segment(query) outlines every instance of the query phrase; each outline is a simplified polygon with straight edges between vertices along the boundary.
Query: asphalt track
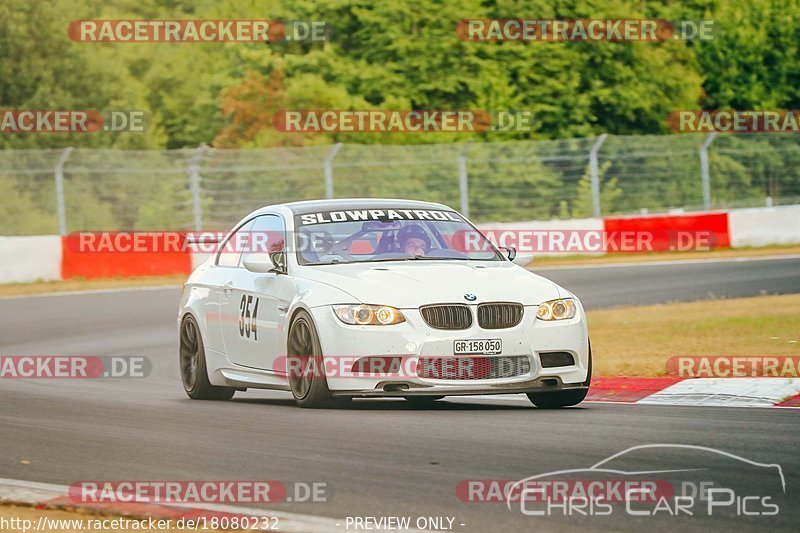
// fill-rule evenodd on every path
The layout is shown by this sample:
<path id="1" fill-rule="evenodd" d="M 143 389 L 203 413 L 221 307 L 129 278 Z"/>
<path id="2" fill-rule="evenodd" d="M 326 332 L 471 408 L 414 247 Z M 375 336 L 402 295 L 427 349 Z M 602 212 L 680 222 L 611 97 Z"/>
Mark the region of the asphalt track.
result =
<path id="1" fill-rule="evenodd" d="M 580 298 L 586 308 L 641 305 L 720 298 L 744 297 L 771 294 L 800 293 L 800 255 L 782 258 L 762 258 L 756 257 L 719 260 L 666 261 L 662 262 L 565 268 L 554 267 L 537 269 L 534 262 L 534 271 L 553 280 L 572 291 Z"/>
<path id="2" fill-rule="evenodd" d="M 286 394 L 265 392 L 238 394 L 232 402 L 193 402 L 181 390 L 176 357 L 176 288 L 0 299 L 0 355 L 68 354 L 146 356 L 153 362 L 153 374 L 143 379 L 74 380 L 4 380 L 0 385 L 0 477 L 69 485 L 78 480 L 215 480 L 248 479 L 327 483 L 331 499 L 324 503 L 280 503 L 275 509 L 344 519 L 348 516 L 455 516 L 454 531 L 605 530 L 733 529 L 796 530 L 800 497 L 800 456 L 795 452 L 800 438 L 800 410 L 592 404 L 560 411 L 543 411 L 515 398 L 460 399 L 442 402 L 431 409 L 416 409 L 400 401 L 356 401 L 350 409 L 319 411 L 296 409 Z M 786 493 L 777 517 L 743 517 L 720 511 L 712 517 L 631 517 L 621 510 L 605 517 L 560 516 L 532 517 L 498 503 L 465 503 L 455 495 L 459 481 L 471 479 L 515 480 L 550 471 L 587 467 L 632 446 L 658 443 L 685 444 L 715 448 L 761 463 L 780 464 L 786 481 Z M 541 270 L 543 274 L 571 288 L 591 307 L 750 295 L 800 292 L 800 258 L 789 259 L 672 265 Z M 691 462 L 685 449 L 668 449 L 633 460 L 627 465 L 632 471 L 681 469 Z M 738 475 L 747 482 L 746 494 L 775 494 L 775 476 L 752 469 Z M 737 472 L 738 465 L 705 463 L 709 479 Z"/>

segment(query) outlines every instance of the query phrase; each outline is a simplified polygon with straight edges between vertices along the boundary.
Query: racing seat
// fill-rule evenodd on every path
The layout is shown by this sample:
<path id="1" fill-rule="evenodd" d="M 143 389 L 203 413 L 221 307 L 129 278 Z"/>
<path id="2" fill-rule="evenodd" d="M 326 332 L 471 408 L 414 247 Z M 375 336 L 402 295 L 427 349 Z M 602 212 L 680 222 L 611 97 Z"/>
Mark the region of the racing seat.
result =
<path id="1" fill-rule="evenodd" d="M 301 234 L 304 238 L 301 239 L 302 244 L 301 255 L 304 260 L 308 262 L 320 262 L 319 256 L 315 248 L 316 244 L 315 237 L 319 240 L 320 235 L 315 236 L 313 232 L 307 231 L 302 231 Z M 332 239 L 327 232 L 322 232 L 321 237 L 326 242 Z"/>

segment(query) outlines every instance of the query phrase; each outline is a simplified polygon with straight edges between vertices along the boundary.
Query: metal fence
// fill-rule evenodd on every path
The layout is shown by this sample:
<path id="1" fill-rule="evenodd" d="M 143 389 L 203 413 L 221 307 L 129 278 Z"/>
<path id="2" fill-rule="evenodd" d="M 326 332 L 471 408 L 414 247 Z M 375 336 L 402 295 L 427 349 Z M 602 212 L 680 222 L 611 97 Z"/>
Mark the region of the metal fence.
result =
<path id="1" fill-rule="evenodd" d="M 676 210 L 696 210 L 800 203 L 800 136 L 791 134 L 620 136 L 558 140 L 418 145 L 368 145 L 344 144 L 289 148 L 223 150 L 206 147 L 166 151 L 120 151 L 95 149 L 0 151 L 0 235 L 61 234 L 80 230 L 225 229 L 251 210 L 267 204 L 324 197 L 394 197 L 438 201 L 458 208 L 477 222 L 570 218 Z"/>

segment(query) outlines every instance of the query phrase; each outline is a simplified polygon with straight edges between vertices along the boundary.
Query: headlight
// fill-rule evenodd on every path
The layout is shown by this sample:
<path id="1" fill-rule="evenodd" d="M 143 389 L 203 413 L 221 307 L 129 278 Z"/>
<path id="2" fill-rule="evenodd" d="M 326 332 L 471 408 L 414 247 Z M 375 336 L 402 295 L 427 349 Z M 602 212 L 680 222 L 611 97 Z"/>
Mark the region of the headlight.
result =
<path id="1" fill-rule="evenodd" d="M 543 320 L 551 321 L 556 320 L 570 319 L 575 316 L 577 307 L 573 299 L 556 299 L 540 304 L 537 311 L 537 318 Z"/>
<path id="2" fill-rule="evenodd" d="M 374 305 L 359 304 L 357 305 L 334 305 L 333 308 L 336 315 L 342 322 L 352 325 L 390 325 L 404 322 L 405 318 L 399 310 L 394 307 Z"/>

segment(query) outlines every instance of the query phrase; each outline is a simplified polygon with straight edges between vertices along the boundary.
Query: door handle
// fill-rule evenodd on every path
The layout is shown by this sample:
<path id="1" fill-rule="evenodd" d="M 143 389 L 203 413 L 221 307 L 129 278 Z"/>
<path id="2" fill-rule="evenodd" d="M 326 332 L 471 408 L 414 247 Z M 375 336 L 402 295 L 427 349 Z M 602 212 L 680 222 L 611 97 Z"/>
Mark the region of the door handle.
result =
<path id="1" fill-rule="evenodd" d="M 225 283 L 222 288 L 226 294 L 229 294 L 233 289 L 233 283 L 234 282 L 230 281 L 226 283 Z"/>

